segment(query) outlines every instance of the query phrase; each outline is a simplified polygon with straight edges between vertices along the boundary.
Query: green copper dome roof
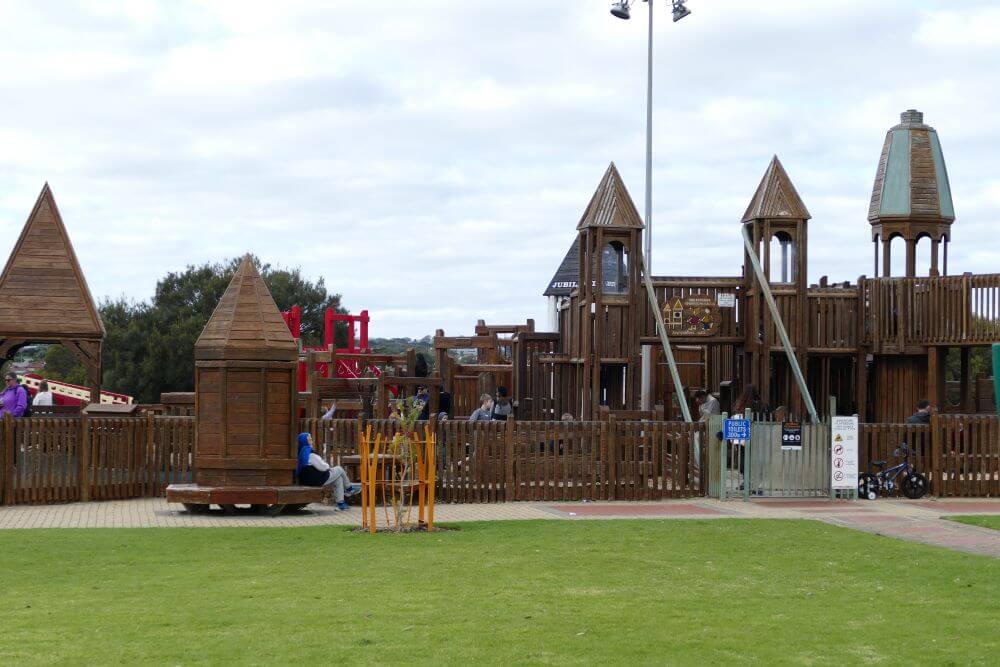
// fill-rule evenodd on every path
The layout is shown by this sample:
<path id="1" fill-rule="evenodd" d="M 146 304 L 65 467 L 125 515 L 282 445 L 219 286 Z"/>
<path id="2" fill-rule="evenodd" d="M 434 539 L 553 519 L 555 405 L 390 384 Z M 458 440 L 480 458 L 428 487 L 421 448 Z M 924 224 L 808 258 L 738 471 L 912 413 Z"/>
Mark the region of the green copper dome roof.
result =
<path id="1" fill-rule="evenodd" d="M 889 130 L 883 148 L 874 185 L 868 219 L 873 223 L 885 218 L 924 219 L 953 221 L 955 216 L 949 182 L 942 151 L 936 130 L 923 123 L 923 114 L 915 109 L 901 113 L 901 122 Z"/>

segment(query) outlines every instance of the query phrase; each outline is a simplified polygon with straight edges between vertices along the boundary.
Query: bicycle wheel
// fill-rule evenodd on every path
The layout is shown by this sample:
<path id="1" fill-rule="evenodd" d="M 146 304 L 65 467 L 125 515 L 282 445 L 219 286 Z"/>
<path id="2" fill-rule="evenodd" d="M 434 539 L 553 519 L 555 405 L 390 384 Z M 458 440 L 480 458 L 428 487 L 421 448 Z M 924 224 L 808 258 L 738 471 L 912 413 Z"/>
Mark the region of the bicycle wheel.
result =
<path id="1" fill-rule="evenodd" d="M 880 486 L 879 481 L 877 476 L 871 473 L 863 473 L 859 476 L 858 489 L 858 495 L 859 499 L 875 500 L 878 495 Z"/>
<path id="2" fill-rule="evenodd" d="M 928 484 L 926 476 L 920 473 L 912 473 L 903 480 L 902 485 L 903 494 L 910 499 L 918 499 L 924 496 L 927 492 Z"/>

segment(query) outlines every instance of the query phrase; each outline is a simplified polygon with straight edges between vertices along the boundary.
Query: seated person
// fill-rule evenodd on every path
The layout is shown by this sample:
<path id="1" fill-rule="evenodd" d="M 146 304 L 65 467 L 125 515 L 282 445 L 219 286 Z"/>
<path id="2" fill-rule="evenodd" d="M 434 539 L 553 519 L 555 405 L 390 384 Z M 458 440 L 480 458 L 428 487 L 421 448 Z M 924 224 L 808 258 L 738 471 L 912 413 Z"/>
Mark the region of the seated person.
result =
<path id="1" fill-rule="evenodd" d="M 299 483 L 305 486 L 322 487 L 332 486 L 335 501 L 339 510 L 343 511 L 350 509 L 345 500 L 345 494 L 349 496 L 352 489 L 351 483 L 343 468 L 339 466 L 332 467 L 312 450 L 312 439 L 310 433 L 301 433 L 298 437 L 298 462 L 296 473 Z"/>

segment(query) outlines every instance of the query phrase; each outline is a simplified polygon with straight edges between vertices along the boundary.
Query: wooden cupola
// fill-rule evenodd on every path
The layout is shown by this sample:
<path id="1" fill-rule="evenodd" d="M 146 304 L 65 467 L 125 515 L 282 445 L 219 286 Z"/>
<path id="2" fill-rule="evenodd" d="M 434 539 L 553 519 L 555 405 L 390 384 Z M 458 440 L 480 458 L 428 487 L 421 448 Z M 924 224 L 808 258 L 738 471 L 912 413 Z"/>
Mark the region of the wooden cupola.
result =
<path id="1" fill-rule="evenodd" d="M 901 113 L 901 122 L 887 132 L 877 170 L 868 217 L 872 227 L 872 238 L 875 245 L 875 275 L 879 275 L 879 243 L 882 244 L 882 276 L 891 276 L 891 248 L 893 239 L 902 237 L 906 251 L 905 276 L 916 276 L 917 245 L 924 236 L 930 239 L 930 275 L 939 275 L 939 256 L 943 242 L 943 272 L 947 275 L 947 247 L 955 214 L 946 166 L 936 130 L 923 122 L 923 113 L 912 109 Z"/>

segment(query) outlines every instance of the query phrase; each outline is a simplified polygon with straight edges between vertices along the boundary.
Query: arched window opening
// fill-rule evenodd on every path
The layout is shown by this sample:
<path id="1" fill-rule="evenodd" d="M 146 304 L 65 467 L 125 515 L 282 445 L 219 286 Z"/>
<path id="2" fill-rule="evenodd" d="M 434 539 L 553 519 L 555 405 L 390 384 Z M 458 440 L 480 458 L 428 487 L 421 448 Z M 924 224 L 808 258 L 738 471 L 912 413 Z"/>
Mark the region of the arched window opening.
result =
<path id="1" fill-rule="evenodd" d="M 933 243 L 931 238 L 927 235 L 919 236 L 916 242 L 916 257 L 915 276 L 929 276 L 930 274 L 933 250 Z"/>
<path id="2" fill-rule="evenodd" d="M 890 257 L 889 275 L 895 277 L 906 276 L 906 242 L 901 236 L 897 235 L 889 239 Z"/>
<path id="3" fill-rule="evenodd" d="M 605 245 L 602 251 L 603 294 L 622 294 L 628 291 L 628 255 L 623 244 L 617 241 L 612 241 Z"/>
<path id="4" fill-rule="evenodd" d="M 794 269 L 795 248 L 791 236 L 784 232 L 778 232 L 771 237 L 769 252 L 769 278 L 772 283 L 789 283 L 794 282 L 796 278 Z"/>

